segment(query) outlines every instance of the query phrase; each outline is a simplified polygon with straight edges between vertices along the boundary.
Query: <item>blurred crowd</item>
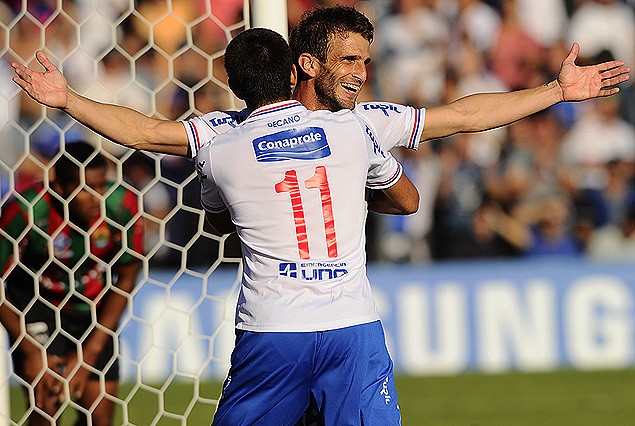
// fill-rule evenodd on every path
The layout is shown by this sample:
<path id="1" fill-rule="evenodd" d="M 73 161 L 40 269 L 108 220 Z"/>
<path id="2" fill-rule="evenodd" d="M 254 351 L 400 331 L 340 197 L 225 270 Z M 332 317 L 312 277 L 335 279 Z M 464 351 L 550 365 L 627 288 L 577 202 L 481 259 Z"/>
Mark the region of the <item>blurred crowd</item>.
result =
<path id="1" fill-rule="evenodd" d="M 59 111 L 45 110 L 23 95 L 11 81 L 10 61 L 17 60 L 35 67 L 34 52 L 44 46 L 76 91 L 98 100 L 130 106 L 145 113 L 176 120 L 218 109 L 240 109 L 243 105 L 228 92 L 222 64 L 222 51 L 231 37 L 244 28 L 243 0 L 171 0 L 140 0 L 103 0 L 28 0 L 0 1 L 0 34 L 4 48 L 0 65 L 0 186 L 3 198 L 45 175 L 61 144 L 85 138 L 102 145 L 112 160 L 112 173 L 143 194 L 149 254 L 155 263 L 181 265 L 186 253 L 188 266 L 205 265 L 216 256 L 218 241 L 200 236 L 203 225 L 193 164 L 187 159 L 129 151 L 97 137 Z M 635 260 L 635 84 L 628 81 L 616 96 L 578 103 L 563 103 L 506 127 L 478 134 L 462 134 L 421 144 L 418 151 L 394 151 L 422 195 L 419 213 L 405 217 L 371 214 L 368 219 L 368 260 L 419 263 L 446 259 L 524 257 L 545 255 L 580 257 L 607 260 Z M 635 65 L 635 0 L 370 0 L 360 1 L 288 0 L 289 26 L 293 27 L 304 11 L 317 5 L 350 4 L 364 12 L 376 26 L 369 76 L 359 100 L 380 100 L 425 107 L 441 105 L 475 92 L 520 90 L 553 81 L 573 41 L 581 43 L 579 64 L 592 64 L 615 58 Z M 239 254 L 229 240 L 225 256 Z"/>

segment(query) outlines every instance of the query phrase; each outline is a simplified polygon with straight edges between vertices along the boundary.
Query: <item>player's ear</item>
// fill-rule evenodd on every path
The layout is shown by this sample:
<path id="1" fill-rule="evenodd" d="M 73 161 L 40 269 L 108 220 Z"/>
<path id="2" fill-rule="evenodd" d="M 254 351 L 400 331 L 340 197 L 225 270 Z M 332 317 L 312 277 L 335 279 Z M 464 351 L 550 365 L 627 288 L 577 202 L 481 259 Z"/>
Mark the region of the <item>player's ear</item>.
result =
<path id="1" fill-rule="evenodd" d="M 304 53 L 299 56 L 298 61 L 298 65 L 301 71 L 310 76 L 315 78 L 316 73 L 315 68 L 314 59 L 309 53 Z"/>
<path id="2" fill-rule="evenodd" d="M 292 65 L 292 66 L 290 78 L 290 83 L 292 90 L 293 91 L 297 83 L 297 78 L 298 80 L 297 73 L 297 68 L 295 64 Z"/>

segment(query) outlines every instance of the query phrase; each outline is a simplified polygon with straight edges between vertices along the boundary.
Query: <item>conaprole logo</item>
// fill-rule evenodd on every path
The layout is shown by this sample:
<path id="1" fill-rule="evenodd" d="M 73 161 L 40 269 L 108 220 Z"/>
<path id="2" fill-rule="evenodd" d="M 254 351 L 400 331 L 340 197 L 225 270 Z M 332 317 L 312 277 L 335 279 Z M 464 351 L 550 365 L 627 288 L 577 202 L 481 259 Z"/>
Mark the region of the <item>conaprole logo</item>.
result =
<path id="1" fill-rule="evenodd" d="M 299 279 L 306 281 L 322 281 L 337 278 L 348 273 L 345 262 L 334 263 L 314 262 L 303 262 L 299 264 L 291 262 L 283 262 L 279 264 L 279 274 L 290 278 Z"/>
<path id="2" fill-rule="evenodd" d="M 292 159 L 307 160 L 319 159 L 329 156 L 331 153 L 325 133 L 323 129 L 319 127 L 307 127 L 299 129 L 292 129 L 270 134 L 252 141 L 257 162 L 268 162 L 283 161 Z"/>

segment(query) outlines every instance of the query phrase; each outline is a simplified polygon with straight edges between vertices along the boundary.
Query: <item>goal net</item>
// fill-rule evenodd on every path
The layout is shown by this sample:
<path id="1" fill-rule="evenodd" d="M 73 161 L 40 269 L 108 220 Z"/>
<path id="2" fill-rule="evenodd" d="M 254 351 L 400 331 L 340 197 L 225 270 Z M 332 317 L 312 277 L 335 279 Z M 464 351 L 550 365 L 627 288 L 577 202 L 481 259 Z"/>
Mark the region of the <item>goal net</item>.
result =
<path id="1" fill-rule="evenodd" d="M 35 52 L 41 48 L 66 76 L 72 90 L 99 101 L 124 105 L 159 118 L 178 120 L 216 110 L 240 109 L 244 106 L 228 91 L 223 66 L 223 50 L 234 35 L 250 26 L 249 0 L 17 0 L 0 2 L 0 36 L 3 59 L 0 63 L 0 211 L 24 189 L 39 181 L 48 189 L 52 166 L 67 144 L 83 139 L 100 148 L 109 163 L 108 178 L 137 194 L 145 235 L 142 271 L 117 330 L 121 385 L 118 395 L 101 395 L 115 402 L 120 424 L 210 424 L 233 345 L 234 310 L 241 269 L 238 244 L 234 236 L 217 237 L 206 231 L 199 200 L 199 185 L 190 159 L 129 150 L 97 136 L 60 111 L 43 107 L 29 99 L 11 80 L 10 61 L 17 61 L 37 70 L 43 70 L 35 59 Z M 27 397 L 20 387 L 29 385 L 14 375 L 10 356 L 18 344 L 10 345 L 0 326 L 0 425 L 24 424 L 35 408 L 32 389 Z M 266 10 L 273 15 L 252 17 L 252 25 L 269 26 L 287 15 L 280 2 L 256 1 L 251 11 Z M 74 411 L 90 414 L 73 400 L 64 402 L 52 420 L 59 424 Z M 2 272 L 2 283 L 19 262 L 17 239 L 0 230 L 0 238 L 9 239 L 14 246 L 13 265 Z M 55 236 L 47 236 L 49 251 L 55 246 Z M 34 226 L 32 207 L 28 226 Z M 35 283 L 39 273 L 31 273 Z M 23 322 L 25 313 L 17 312 Z"/>

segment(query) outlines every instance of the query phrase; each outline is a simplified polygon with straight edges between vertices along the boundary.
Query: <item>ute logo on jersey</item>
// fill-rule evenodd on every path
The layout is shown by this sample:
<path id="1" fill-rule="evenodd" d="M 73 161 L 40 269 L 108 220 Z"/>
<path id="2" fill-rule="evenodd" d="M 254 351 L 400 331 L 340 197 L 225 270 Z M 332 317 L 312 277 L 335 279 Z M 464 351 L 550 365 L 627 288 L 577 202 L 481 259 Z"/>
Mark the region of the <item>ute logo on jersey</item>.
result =
<path id="1" fill-rule="evenodd" d="M 271 134 L 253 140 L 252 142 L 257 162 L 270 162 L 283 161 L 292 159 L 305 160 L 310 160 L 323 158 L 329 156 L 331 153 L 324 129 L 317 127 L 307 127 L 298 129 L 295 128 Z"/>
<path id="2" fill-rule="evenodd" d="M 395 112 L 401 115 L 401 111 L 398 109 L 396 105 L 379 103 L 365 103 L 367 104 L 363 104 L 363 109 L 366 110 L 381 110 L 387 117 L 389 116 L 389 112 Z"/>
<path id="3" fill-rule="evenodd" d="M 228 116 L 221 118 L 217 118 L 215 117 L 210 119 L 209 122 L 210 123 L 212 127 L 217 127 L 225 124 L 233 128 L 234 128 L 238 125 L 237 121 L 234 117 L 230 116 Z"/>
<path id="4" fill-rule="evenodd" d="M 376 139 L 371 129 L 367 126 L 365 128 L 366 135 L 367 134 L 371 140 L 373 144 L 373 148 L 375 156 L 376 155 L 380 155 L 385 158 L 386 156 L 380 145 Z"/>

